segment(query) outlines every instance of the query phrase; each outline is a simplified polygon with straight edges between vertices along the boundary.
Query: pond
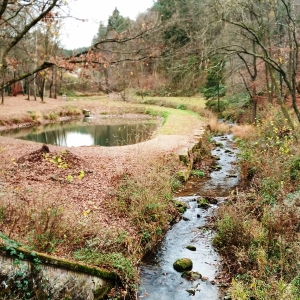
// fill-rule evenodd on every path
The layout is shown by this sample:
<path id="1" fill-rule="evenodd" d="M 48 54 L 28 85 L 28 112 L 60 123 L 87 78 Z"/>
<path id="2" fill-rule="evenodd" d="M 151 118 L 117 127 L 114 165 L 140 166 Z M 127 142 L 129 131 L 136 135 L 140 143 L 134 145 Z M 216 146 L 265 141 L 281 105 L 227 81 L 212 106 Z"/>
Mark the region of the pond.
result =
<path id="1" fill-rule="evenodd" d="M 37 142 L 47 144 L 70 147 L 89 146 L 97 145 L 102 146 L 121 146 L 139 143 L 149 139 L 157 128 L 160 122 L 159 120 L 140 120 L 134 120 L 118 118 L 95 118 L 91 117 L 80 120 L 50 124 L 42 126 L 38 126 L 27 128 L 20 128 L 8 130 L 0 132 L 0 136 L 4 136 Z"/>

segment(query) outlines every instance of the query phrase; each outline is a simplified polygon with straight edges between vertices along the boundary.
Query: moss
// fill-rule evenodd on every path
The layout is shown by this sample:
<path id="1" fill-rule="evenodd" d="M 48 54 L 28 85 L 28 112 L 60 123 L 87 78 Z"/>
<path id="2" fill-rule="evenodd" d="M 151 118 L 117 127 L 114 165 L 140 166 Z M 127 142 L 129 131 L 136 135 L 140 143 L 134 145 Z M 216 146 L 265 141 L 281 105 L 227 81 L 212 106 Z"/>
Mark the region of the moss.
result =
<path id="1" fill-rule="evenodd" d="M 109 284 L 107 285 L 102 287 L 98 289 L 93 292 L 94 298 L 94 300 L 99 300 L 103 299 L 103 297 L 107 295 L 109 291 L 113 288 L 114 285 L 113 284 Z"/>
<path id="2" fill-rule="evenodd" d="M 210 206 L 207 199 L 203 198 L 199 198 L 201 199 L 197 200 L 198 204 L 198 208 L 201 208 L 206 209 L 210 207 Z"/>
<path id="3" fill-rule="evenodd" d="M 185 248 L 191 251 L 196 251 L 196 247 L 191 245 L 190 245 Z"/>
<path id="4" fill-rule="evenodd" d="M 173 266 L 176 271 L 181 272 L 188 271 L 192 270 L 193 266 L 192 260 L 188 258 L 180 258 L 182 259 L 178 259 L 174 262 Z"/>
<path id="5" fill-rule="evenodd" d="M 184 271 L 182 275 L 181 276 L 181 277 L 191 281 L 194 281 L 202 278 L 202 275 L 200 273 L 191 271 Z"/>

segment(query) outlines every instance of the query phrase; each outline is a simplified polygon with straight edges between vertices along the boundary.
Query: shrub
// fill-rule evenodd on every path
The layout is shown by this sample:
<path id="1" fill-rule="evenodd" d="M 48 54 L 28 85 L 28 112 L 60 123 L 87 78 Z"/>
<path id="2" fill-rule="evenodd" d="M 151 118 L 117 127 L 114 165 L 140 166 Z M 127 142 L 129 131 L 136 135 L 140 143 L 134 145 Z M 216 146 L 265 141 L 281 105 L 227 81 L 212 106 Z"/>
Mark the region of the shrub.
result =
<path id="1" fill-rule="evenodd" d="M 229 207 L 227 207 L 220 218 L 218 220 L 216 224 L 216 235 L 214 238 L 213 243 L 220 248 L 222 248 L 222 251 L 226 251 L 233 246 L 238 247 L 242 247 L 249 248 L 251 241 L 251 236 L 249 222 L 241 217 L 237 212 Z"/>

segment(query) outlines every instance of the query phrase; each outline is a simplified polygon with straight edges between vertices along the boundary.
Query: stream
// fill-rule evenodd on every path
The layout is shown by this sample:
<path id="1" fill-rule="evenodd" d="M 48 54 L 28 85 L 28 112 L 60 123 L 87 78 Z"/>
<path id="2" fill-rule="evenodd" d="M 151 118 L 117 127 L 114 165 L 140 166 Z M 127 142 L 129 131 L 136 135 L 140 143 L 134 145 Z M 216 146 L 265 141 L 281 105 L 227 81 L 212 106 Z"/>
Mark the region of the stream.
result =
<path id="1" fill-rule="evenodd" d="M 184 190 L 177 195 L 176 200 L 184 201 L 189 207 L 183 215 L 181 220 L 172 227 L 167 233 L 158 252 L 150 256 L 146 257 L 140 268 L 140 272 L 139 299 L 159 300 L 181 300 L 195 298 L 193 299 L 214 300 L 223 298 L 221 289 L 218 285 L 215 277 L 220 269 L 221 262 L 220 258 L 212 245 L 213 232 L 206 227 L 207 220 L 212 216 L 214 211 L 225 199 L 230 193 L 239 183 L 239 171 L 237 163 L 237 149 L 234 144 L 232 135 L 226 135 L 213 138 L 217 146 L 211 153 L 217 157 L 217 167 L 211 172 L 209 177 L 204 179 L 196 178 L 191 178 L 186 184 Z M 193 262 L 193 271 L 198 272 L 202 275 L 202 279 L 191 281 L 181 277 L 181 273 L 174 270 L 173 263 L 179 258 L 190 258 Z M 205 198 L 210 199 L 210 207 L 207 209 L 199 208 L 197 202 L 197 198 Z M 195 246 L 197 251 L 192 251 L 185 248 L 190 245 Z"/>

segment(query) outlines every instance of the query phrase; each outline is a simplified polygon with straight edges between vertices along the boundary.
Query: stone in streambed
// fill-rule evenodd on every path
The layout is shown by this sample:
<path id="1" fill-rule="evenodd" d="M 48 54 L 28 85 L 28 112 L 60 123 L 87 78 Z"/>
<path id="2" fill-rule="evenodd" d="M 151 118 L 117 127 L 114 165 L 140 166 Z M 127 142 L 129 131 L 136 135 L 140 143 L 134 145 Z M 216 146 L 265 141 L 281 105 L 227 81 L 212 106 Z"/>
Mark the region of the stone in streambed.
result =
<path id="1" fill-rule="evenodd" d="M 185 248 L 191 251 L 196 251 L 196 247 L 191 245 L 190 245 Z"/>
<path id="2" fill-rule="evenodd" d="M 195 289 L 188 289 L 186 290 L 189 294 L 194 296 L 196 292 Z"/>
<path id="3" fill-rule="evenodd" d="M 188 258 L 180 258 L 182 259 L 178 259 L 174 262 L 173 267 L 176 271 L 181 272 L 188 271 L 192 270 L 193 266 L 192 260 Z"/>
<path id="4" fill-rule="evenodd" d="M 200 273 L 191 271 L 185 271 L 181 276 L 181 277 L 186 279 L 190 281 L 195 281 L 202 278 L 202 275 Z"/>

